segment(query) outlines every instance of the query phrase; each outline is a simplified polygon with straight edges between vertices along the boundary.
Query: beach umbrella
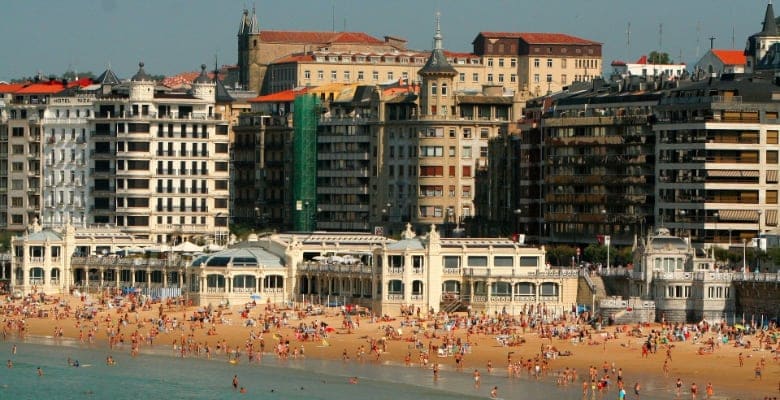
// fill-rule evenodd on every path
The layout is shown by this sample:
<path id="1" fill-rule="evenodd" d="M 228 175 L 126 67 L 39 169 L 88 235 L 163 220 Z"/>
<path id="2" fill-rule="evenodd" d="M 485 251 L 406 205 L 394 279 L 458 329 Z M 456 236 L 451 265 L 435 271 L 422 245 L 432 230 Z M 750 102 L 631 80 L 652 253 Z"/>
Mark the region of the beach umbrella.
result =
<path id="1" fill-rule="evenodd" d="M 203 250 L 203 247 L 188 241 L 185 241 L 173 247 L 172 250 L 177 252 L 192 253 L 199 252 Z"/>
<path id="2" fill-rule="evenodd" d="M 261 298 L 262 297 L 258 294 L 253 294 L 250 296 L 250 300 L 251 299 L 255 301 L 259 301 Z"/>

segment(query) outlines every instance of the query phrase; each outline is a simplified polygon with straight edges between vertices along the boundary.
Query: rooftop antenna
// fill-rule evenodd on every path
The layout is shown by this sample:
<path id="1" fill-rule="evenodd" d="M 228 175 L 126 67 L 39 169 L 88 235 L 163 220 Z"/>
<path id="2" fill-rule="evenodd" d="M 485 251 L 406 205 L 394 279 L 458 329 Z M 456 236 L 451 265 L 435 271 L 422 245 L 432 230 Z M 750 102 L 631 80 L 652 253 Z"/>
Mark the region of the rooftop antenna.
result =
<path id="1" fill-rule="evenodd" d="M 700 38 L 701 30 L 700 21 L 697 21 L 696 28 L 696 58 L 698 59 L 700 55 Z"/>
<path id="2" fill-rule="evenodd" d="M 659 26 L 659 51 L 660 53 L 663 48 L 663 23 L 660 23 Z"/>
<path id="3" fill-rule="evenodd" d="M 332 0 L 332 31 L 335 32 L 335 0 Z"/>
<path id="4" fill-rule="evenodd" d="M 710 42 L 710 48 L 711 50 L 714 49 L 714 42 L 716 38 L 717 37 L 712 36 L 708 38 Z"/>
<path id="5" fill-rule="evenodd" d="M 630 20 L 628 23 L 627 21 L 626 38 L 626 57 L 627 59 L 630 55 L 631 32 L 631 25 Z"/>
<path id="6" fill-rule="evenodd" d="M 732 23 L 732 28 L 731 43 L 731 47 L 732 49 L 735 48 L 735 28 L 733 24 Z"/>

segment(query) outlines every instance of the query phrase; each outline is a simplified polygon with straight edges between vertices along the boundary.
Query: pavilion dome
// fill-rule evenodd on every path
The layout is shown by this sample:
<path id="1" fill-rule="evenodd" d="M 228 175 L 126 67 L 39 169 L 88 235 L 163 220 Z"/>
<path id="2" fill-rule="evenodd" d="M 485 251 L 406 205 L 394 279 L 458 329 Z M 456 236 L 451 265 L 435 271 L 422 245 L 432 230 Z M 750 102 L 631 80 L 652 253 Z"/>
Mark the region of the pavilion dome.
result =
<path id="1" fill-rule="evenodd" d="M 284 259 L 259 247 L 246 247 L 244 248 L 232 248 L 211 254 L 207 254 L 199 257 L 192 262 L 192 267 L 226 267 L 230 264 L 234 267 L 257 267 L 283 269 L 285 266 Z"/>

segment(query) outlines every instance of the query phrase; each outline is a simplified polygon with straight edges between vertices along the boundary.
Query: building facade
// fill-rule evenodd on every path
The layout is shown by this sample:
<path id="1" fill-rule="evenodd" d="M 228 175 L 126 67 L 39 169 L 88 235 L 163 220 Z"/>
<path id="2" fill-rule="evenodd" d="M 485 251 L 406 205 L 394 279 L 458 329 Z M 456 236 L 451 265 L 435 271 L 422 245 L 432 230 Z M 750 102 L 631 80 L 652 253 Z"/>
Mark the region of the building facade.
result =
<path id="1" fill-rule="evenodd" d="M 662 98 L 657 109 L 658 121 L 653 127 L 657 138 L 656 189 L 656 217 L 661 226 L 666 226 L 679 236 L 689 236 L 694 243 L 738 244 L 756 237 L 763 231 L 777 226 L 778 202 L 778 138 L 780 105 L 773 95 L 777 87 L 770 82 L 746 77 L 724 77 L 702 81 L 670 91 Z"/>

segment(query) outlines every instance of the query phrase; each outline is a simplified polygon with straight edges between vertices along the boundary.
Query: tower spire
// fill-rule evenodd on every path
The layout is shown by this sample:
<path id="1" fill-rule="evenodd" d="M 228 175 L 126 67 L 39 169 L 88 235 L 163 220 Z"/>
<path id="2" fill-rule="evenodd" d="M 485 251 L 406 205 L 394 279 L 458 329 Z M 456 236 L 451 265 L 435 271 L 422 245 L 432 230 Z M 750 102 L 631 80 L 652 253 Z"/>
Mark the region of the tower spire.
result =
<path id="1" fill-rule="evenodd" d="M 767 6 L 765 14 L 765 18 L 763 24 L 763 28 L 761 33 L 767 36 L 778 36 L 778 31 L 777 24 L 775 21 L 775 14 L 774 14 L 772 2 L 770 1 Z"/>
<path id="2" fill-rule="evenodd" d="M 436 50 L 440 50 L 443 48 L 442 41 L 442 37 L 440 23 L 440 12 L 437 11 L 435 17 L 435 23 L 436 23 L 434 39 L 434 49 Z"/>

